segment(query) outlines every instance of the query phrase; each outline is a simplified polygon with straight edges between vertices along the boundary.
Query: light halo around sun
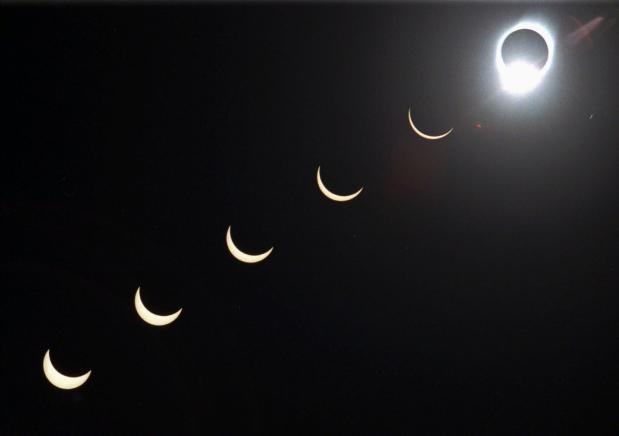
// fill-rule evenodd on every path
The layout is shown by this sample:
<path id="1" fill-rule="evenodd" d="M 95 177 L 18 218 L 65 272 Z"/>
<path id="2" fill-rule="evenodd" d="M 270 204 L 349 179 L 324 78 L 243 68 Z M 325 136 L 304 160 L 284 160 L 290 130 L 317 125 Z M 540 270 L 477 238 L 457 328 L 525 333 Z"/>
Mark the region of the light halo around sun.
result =
<path id="1" fill-rule="evenodd" d="M 554 43 L 551 33 L 542 25 L 536 22 L 524 21 L 517 24 L 505 32 L 499 39 L 496 50 L 495 61 L 501 83 L 502 88 L 507 92 L 514 95 L 524 95 L 536 88 L 541 82 L 553 64 L 554 52 Z M 503 44 L 508 37 L 513 33 L 520 30 L 530 30 L 541 36 L 544 40 L 547 47 L 548 55 L 545 63 L 540 69 L 530 63 L 523 60 L 518 60 L 505 64 L 502 53 Z"/>

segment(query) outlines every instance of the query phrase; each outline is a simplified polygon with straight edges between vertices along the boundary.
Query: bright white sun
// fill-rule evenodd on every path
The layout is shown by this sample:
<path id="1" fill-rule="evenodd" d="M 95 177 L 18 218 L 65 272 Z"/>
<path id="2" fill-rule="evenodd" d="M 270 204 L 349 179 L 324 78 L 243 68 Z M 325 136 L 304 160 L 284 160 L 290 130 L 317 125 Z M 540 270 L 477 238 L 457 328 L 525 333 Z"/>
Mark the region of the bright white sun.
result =
<path id="1" fill-rule="evenodd" d="M 523 95 L 535 89 L 540 83 L 552 64 L 554 52 L 554 44 L 549 32 L 542 26 L 536 23 L 524 22 L 518 24 L 503 34 L 497 45 L 496 56 L 496 64 L 502 86 L 505 91 L 515 95 Z M 517 31 L 525 29 L 530 30 L 539 34 L 544 40 L 547 46 L 548 52 L 548 56 L 546 62 L 541 69 L 525 61 L 518 60 L 506 65 L 502 55 L 502 48 L 504 42 L 508 36 Z"/>
<path id="2" fill-rule="evenodd" d="M 527 93 L 532 90 L 541 82 L 542 76 L 540 70 L 531 64 L 520 60 L 510 63 L 506 67 L 501 78 L 503 89 L 513 94 L 517 94 L 519 95 Z"/>

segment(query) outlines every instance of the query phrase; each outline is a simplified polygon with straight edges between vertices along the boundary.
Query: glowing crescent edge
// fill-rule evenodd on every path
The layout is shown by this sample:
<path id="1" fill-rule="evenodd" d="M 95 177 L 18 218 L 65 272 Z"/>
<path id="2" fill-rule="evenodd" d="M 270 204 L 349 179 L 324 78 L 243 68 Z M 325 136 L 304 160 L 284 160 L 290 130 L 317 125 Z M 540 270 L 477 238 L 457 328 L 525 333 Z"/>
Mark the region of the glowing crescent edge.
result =
<path id="1" fill-rule="evenodd" d="M 408 114 L 408 120 L 411 127 L 415 133 L 424 138 L 430 140 L 436 140 L 441 139 L 445 137 L 451 133 L 454 129 L 452 128 L 446 132 L 440 135 L 432 136 L 433 135 L 428 135 L 420 131 L 414 124 L 412 120 L 411 114 L 411 110 L 409 107 Z"/>
<path id="2" fill-rule="evenodd" d="M 154 326 L 163 326 L 171 323 L 176 320 L 181 313 L 182 308 L 176 312 L 172 314 L 163 316 L 154 313 L 148 310 L 144 305 L 141 299 L 140 292 L 140 287 L 138 287 L 134 298 L 134 302 L 136 311 L 142 320 Z"/>
<path id="3" fill-rule="evenodd" d="M 320 190 L 326 197 L 334 201 L 343 202 L 351 200 L 358 196 L 362 191 L 363 187 L 356 192 L 352 194 L 348 195 L 339 195 L 332 192 L 326 188 L 322 181 L 320 173 L 320 165 L 317 171 L 317 183 Z"/>
<path id="4" fill-rule="evenodd" d="M 245 253 L 236 247 L 232 239 L 231 232 L 231 226 L 229 226 L 227 232 L 226 237 L 226 241 L 228 249 L 232 255 L 234 257 L 238 260 L 247 263 L 256 263 L 261 261 L 267 258 L 272 252 L 274 247 L 272 247 L 267 251 L 261 254 L 256 255 L 252 255 Z"/>
<path id="5" fill-rule="evenodd" d="M 45 354 L 43 361 L 43 370 L 46 377 L 51 384 L 61 389 L 69 390 L 74 389 L 84 384 L 88 379 L 91 374 L 90 370 L 86 373 L 80 376 L 74 377 L 65 376 L 56 370 L 51 361 L 50 354 L 50 350 L 48 349 Z"/>

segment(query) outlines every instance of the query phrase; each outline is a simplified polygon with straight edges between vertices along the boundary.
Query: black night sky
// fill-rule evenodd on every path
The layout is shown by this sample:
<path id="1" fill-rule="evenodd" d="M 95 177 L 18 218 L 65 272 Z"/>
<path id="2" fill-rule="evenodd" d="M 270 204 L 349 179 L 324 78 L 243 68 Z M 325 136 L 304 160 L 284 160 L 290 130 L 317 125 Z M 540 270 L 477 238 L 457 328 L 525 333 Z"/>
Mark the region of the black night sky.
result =
<path id="1" fill-rule="evenodd" d="M 0 434 L 297 435 L 619 435 L 619 93 L 619 9 L 609 3 L 281 4 L 246 4 L 2 6 L 0 18 L 3 118 L 0 144 L 0 281 L 2 316 Z M 528 17 L 549 27 L 555 40 L 554 64 L 538 88 L 520 98 L 500 90 L 494 59 L 497 40 L 505 30 Z M 92 370 L 91 378 L 77 390 L 61 390 L 48 383 L 41 364 L 48 348 L 59 371 L 72 376 Z M 133 297 L 139 285 L 146 305 L 156 314 L 184 310 L 176 322 L 160 328 L 148 325 L 134 312 Z M 225 233 L 230 224 L 237 244 L 251 254 L 275 247 L 270 257 L 257 264 L 241 264 L 226 250 Z M 319 164 L 325 185 L 343 195 L 364 187 L 358 198 L 342 204 L 329 200 L 318 190 L 315 176 Z M 413 133 L 406 118 L 410 106 L 424 131 L 436 133 L 455 127 L 447 138 L 430 142 Z M 587 34 L 578 31 L 600 16 Z"/>

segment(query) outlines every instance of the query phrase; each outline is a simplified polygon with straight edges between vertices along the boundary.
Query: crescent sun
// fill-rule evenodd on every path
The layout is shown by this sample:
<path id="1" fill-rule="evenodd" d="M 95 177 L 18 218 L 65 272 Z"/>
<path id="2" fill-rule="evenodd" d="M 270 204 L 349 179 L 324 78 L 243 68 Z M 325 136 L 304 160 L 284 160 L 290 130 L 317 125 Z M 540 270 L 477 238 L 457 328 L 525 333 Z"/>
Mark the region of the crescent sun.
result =
<path id="1" fill-rule="evenodd" d="M 448 130 L 448 131 L 442 134 L 433 136 L 434 135 L 429 135 L 422 132 L 415 126 L 412 120 L 411 111 L 409 107 L 408 114 L 408 120 L 411 127 L 415 133 L 424 138 L 430 140 L 436 140 L 441 139 L 449 135 L 454 129 L 452 128 Z"/>
<path id="2" fill-rule="evenodd" d="M 172 314 L 168 315 L 159 315 L 152 312 L 147 309 L 144 305 L 141 299 L 140 292 L 140 287 L 138 287 L 135 295 L 134 302 L 136 311 L 142 320 L 146 321 L 145 322 L 154 326 L 163 326 L 171 323 L 177 319 L 181 313 L 182 308 L 176 312 Z"/>
<path id="3" fill-rule="evenodd" d="M 363 187 L 356 192 L 352 194 L 348 195 L 339 195 L 332 192 L 326 188 L 322 181 L 320 173 L 320 165 L 317 171 L 317 175 L 316 177 L 318 186 L 321 192 L 328 198 L 335 201 L 342 202 L 349 201 L 353 199 L 359 195 L 363 191 Z"/>
<path id="4" fill-rule="evenodd" d="M 253 255 L 245 253 L 236 247 L 232 239 L 231 232 L 231 226 L 229 226 L 227 232 L 226 237 L 226 241 L 227 247 L 233 257 L 240 261 L 247 263 L 256 263 L 261 261 L 265 259 L 270 255 L 273 250 L 273 247 L 263 253 L 257 255 Z"/>
<path id="5" fill-rule="evenodd" d="M 43 372 L 50 383 L 58 388 L 68 390 L 78 388 L 86 382 L 91 374 L 90 370 L 84 374 L 76 377 L 72 377 L 62 374 L 56 370 L 51 361 L 49 348 L 44 355 L 43 364 Z"/>

